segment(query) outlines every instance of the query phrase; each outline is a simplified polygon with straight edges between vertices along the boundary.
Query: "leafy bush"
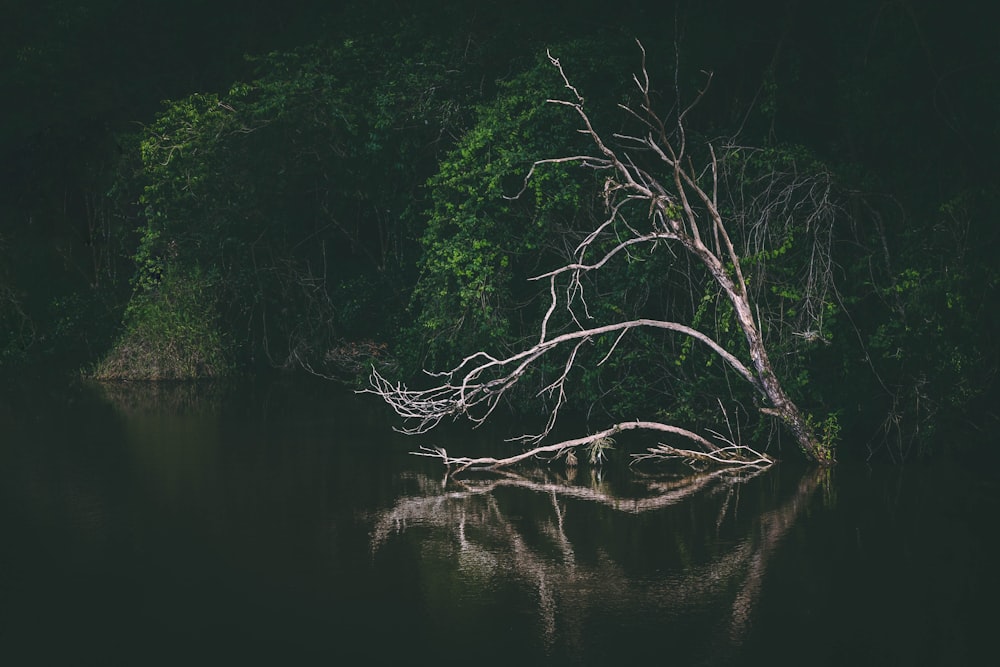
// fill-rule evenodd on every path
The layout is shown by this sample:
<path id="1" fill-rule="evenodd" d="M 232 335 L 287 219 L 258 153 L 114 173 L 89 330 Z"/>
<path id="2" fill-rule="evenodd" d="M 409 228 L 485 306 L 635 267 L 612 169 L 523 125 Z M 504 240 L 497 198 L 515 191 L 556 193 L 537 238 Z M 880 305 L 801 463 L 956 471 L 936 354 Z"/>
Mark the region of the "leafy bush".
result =
<path id="1" fill-rule="evenodd" d="M 409 306 L 415 323 L 406 336 L 419 347 L 406 356 L 418 365 L 445 366 L 478 349 L 500 350 L 531 336 L 544 308 L 537 298 L 541 286 L 528 280 L 566 259 L 570 240 L 591 226 L 597 202 L 592 174 L 564 165 L 540 165 L 526 183 L 525 179 L 536 160 L 572 154 L 582 146 L 575 118 L 545 100 L 562 95 L 563 83 L 542 53 L 529 68 L 499 84 L 495 98 L 477 107 L 474 123 L 440 162 L 438 171 L 427 183 L 432 203 L 421 239 L 423 254 L 419 262 L 420 274 Z M 581 72 L 581 86 L 601 87 L 601 98 L 617 99 L 606 78 L 623 65 L 592 42 L 573 42 L 552 47 L 551 52 L 574 62 L 574 70 Z"/>

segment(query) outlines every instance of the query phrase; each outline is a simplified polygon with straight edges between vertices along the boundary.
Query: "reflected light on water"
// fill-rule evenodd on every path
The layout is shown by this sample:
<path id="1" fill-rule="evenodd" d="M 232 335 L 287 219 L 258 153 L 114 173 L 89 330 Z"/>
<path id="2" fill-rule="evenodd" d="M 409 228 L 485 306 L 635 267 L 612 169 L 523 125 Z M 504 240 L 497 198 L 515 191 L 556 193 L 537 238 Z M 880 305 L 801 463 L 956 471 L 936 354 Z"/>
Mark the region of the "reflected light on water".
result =
<path id="1" fill-rule="evenodd" d="M 496 591 L 512 585 L 529 592 L 534 604 L 534 624 L 546 649 L 584 651 L 583 629 L 610 622 L 616 627 L 634 620 L 638 609 L 648 619 L 711 618 L 716 630 L 707 636 L 716 643 L 722 635 L 731 648 L 738 648 L 750 624 L 771 553 L 792 526 L 823 479 L 823 470 L 806 476 L 792 495 L 772 510 L 754 515 L 752 521 L 742 524 L 737 537 L 728 526 L 739 507 L 739 489 L 763 471 L 733 474 L 725 471 L 666 477 L 646 477 L 626 495 L 595 479 L 589 484 L 573 483 L 540 470 L 520 474 L 506 472 L 491 477 L 438 481 L 425 474 L 409 474 L 414 492 L 399 498 L 393 507 L 377 515 L 371 537 L 373 556 L 392 542 L 412 536 L 419 541 L 427 572 L 446 571 L 450 562 L 455 572 L 427 579 L 425 587 L 460 585 L 473 600 L 484 590 Z M 654 577 L 628 563 L 629 555 L 609 549 L 614 539 L 594 539 L 605 514 L 643 516 L 686 511 L 685 504 L 695 498 L 710 503 L 716 540 L 710 535 L 661 534 L 665 559 Z M 460 625 L 462 610 L 443 609 L 434 611 Z M 706 556 L 675 559 L 672 554 L 704 551 Z M 578 552 L 573 540 L 588 542 Z"/>

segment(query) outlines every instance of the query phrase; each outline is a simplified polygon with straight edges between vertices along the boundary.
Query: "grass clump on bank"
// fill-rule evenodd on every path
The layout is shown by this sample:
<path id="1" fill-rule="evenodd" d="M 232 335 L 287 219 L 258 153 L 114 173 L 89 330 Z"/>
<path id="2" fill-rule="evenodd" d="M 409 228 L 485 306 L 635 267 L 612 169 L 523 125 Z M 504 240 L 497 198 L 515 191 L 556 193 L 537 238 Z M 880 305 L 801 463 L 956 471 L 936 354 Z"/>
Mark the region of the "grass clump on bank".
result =
<path id="1" fill-rule="evenodd" d="M 188 380 L 223 377 L 232 370 L 230 355 L 221 330 L 211 282 L 198 271 L 186 272 L 168 269 L 156 285 L 133 296 L 125 315 L 125 330 L 108 354 L 87 373 L 89 378 L 105 381 L 141 380 L 145 381 Z"/>

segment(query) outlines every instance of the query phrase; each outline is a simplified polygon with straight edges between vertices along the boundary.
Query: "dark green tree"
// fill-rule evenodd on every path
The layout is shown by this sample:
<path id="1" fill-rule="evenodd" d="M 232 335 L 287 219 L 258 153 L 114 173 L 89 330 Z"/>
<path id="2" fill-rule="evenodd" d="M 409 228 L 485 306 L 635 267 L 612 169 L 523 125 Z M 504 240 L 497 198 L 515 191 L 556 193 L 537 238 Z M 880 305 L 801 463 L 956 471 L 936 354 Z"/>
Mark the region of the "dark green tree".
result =
<path id="1" fill-rule="evenodd" d="M 387 336 L 402 296 L 398 289 L 414 262 L 410 210 L 436 153 L 436 143 L 457 117 L 456 107 L 446 92 L 453 77 L 444 66 L 410 53 L 407 59 L 385 61 L 378 42 L 348 40 L 338 45 L 319 45 L 260 59 L 261 76 L 252 83 L 235 85 L 224 95 L 197 94 L 171 103 L 140 136 L 141 167 L 136 177 L 142 211 L 134 300 L 170 298 L 165 289 L 198 278 L 217 316 L 213 318 L 242 359 L 265 359 L 276 366 L 303 365 L 319 369 L 338 340 Z M 130 308 L 129 319 L 165 311 Z M 165 274 L 181 278 L 179 282 L 164 283 Z"/>

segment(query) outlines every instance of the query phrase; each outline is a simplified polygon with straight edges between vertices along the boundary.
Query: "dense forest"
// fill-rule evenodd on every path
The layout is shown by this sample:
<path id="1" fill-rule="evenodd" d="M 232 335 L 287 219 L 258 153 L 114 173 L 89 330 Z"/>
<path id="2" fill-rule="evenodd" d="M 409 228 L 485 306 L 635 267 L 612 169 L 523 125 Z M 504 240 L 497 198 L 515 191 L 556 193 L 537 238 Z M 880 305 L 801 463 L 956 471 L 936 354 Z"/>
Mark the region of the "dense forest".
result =
<path id="1" fill-rule="evenodd" d="M 421 369 L 450 368 L 475 351 L 506 354 L 535 339 L 548 305 L 548 285 L 531 279 L 566 263 L 606 212 L 601 172 L 568 162 L 535 163 L 590 150 L 578 116 L 549 100 L 567 96 L 567 76 L 606 137 L 632 137 L 645 74 L 649 98 L 664 114 L 684 114 L 686 144 L 713 169 L 694 176 L 715 183 L 775 371 L 816 428 L 843 456 L 908 460 L 977 445 L 996 424 L 998 349 L 996 212 L 1000 203 L 1000 56 L 990 22 L 955 3 L 851 0 L 822 8 L 806 2 L 450 2 L 154 2 L 14 1 L 0 30 L 0 88 L 6 93 L 0 132 L 0 376 L 15 384 L 27 377 L 176 380 L 277 372 L 310 373 L 350 383 L 363 382 L 373 364 L 387 377 L 420 379 Z M 779 435 L 711 354 L 683 336 L 644 331 L 619 340 L 613 335 L 580 349 L 565 406 L 589 424 L 647 411 L 696 427 L 713 424 L 721 401 L 747 437 L 761 442 Z M 742 355 L 733 310 L 703 269 L 668 249 L 639 253 L 586 278 L 588 315 L 608 322 L 669 314 Z M 505 410 L 542 415 L 556 398 L 536 393 L 560 368 L 542 363 L 534 384 L 505 395 Z"/>

